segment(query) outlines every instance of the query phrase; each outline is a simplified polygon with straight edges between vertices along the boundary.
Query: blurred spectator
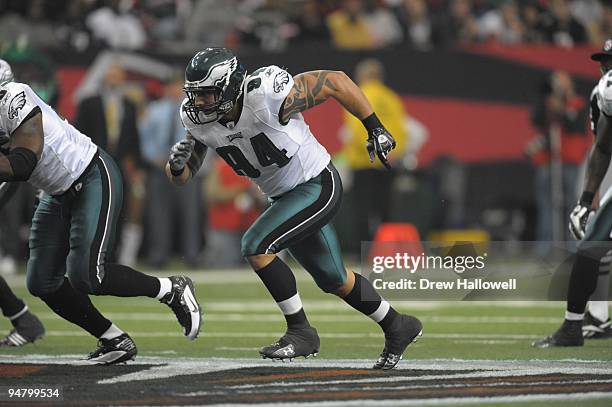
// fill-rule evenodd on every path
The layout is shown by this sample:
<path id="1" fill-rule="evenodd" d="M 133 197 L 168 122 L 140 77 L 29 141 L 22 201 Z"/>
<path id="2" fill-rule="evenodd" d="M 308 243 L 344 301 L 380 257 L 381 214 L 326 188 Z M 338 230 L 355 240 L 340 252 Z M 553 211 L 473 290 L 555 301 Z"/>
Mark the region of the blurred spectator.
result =
<path id="1" fill-rule="evenodd" d="M 133 50 L 140 49 L 145 46 L 147 39 L 145 31 L 140 20 L 128 10 L 124 10 L 119 7 L 123 3 L 119 0 L 104 0 L 101 7 L 96 9 L 89 14 L 86 19 L 86 25 L 93 33 L 95 37 L 104 41 L 110 48 Z"/>
<path id="2" fill-rule="evenodd" d="M 545 41 L 544 34 L 544 28 L 541 16 L 541 11 L 535 1 L 529 1 L 523 5 L 521 12 L 521 17 L 524 27 L 524 33 L 523 38 L 526 43 L 541 43 Z"/>
<path id="3" fill-rule="evenodd" d="M 207 266 L 216 267 L 228 267 L 237 266 L 242 263 L 242 257 L 240 253 L 241 239 L 243 234 L 259 215 L 259 202 L 264 197 L 252 185 L 247 178 L 238 176 L 232 168 L 227 165 L 222 159 L 218 158 L 214 161 L 214 166 L 206 181 L 206 190 L 208 206 L 208 224 L 207 243 L 205 260 Z"/>
<path id="4" fill-rule="evenodd" d="M 238 29 L 242 42 L 248 44 L 256 44 L 260 48 L 266 51 L 282 51 L 287 47 L 289 39 L 297 35 L 297 26 L 288 22 L 289 6 L 285 0 L 244 0 L 238 9 L 240 16 L 236 21 L 236 28 Z"/>
<path id="5" fill-rule="evenodd" d="M 570 238 L 566 225 L 569 214 L 575 205 L 577 197 L 576 187 L 579 168 L 590 145 L 586 130 L 586 104 L 584 98 L 575 94 L 572 78 L 565 71 L 557 71 L 543 84 L 540 97 L 536 103 L 531 116 L 532 125 L 537 131 L 536 137 L 527 145 L 526 152 L 536 167 L 536 202 L 538 209 L 537 241 L 565 240 Z"/>
<path id="6" fill-rule="evenodd" d="M 69 0 L 67 3 L 65 12 L 64 12 L 55 31 L 59 41 L 63 47 L 73 50 L 77 52 L 82 52 L 102 45 L 101 41 L 94 38 L 90 30 L 85 23 L 85 18 L 89 10 L 87 4 L 82 0 Z"/>
<path id="7" fill-rule="evenodd" d="M 365 148 L 367 134 L 361 122 L 346 111 L 344 117 L 349 131 L 342 152 L 348 166 L 353 173 L 354 211 L 353 218 L 357 235 L 360 240 L 370 240 L 380 223 L 388 220 L 393 180 L 393 172 L 385 169 L 380 162 L 371 163 Z M 406 149 L 407 137 L 405 124 L 406 116 L 402 101 L 398 95 L 384 84 L 384 68 L 378 60 L 369 59 L 359 63 L 356 68 L 356 81 L 364 92 L 381 121 L 396 140 L 397 145 L 390 156 L 392 160 L 401 160 Z"/>
<path id="8" fill-rule="evenodd" d="M 363 49 L 371 49 L 375 47 L 375 39 L 372 34 L 365 14 L 364 4 L 362 0 L 343 0 L 341 8 L 328 16 L 327 23 L 331 33 L 333 45 L 337 48 L 350 50 Z"/>
<path id="9" fill-rule="evenodd" d="M 237 8 L 238 0 L 226 0 L 222 1 L 214 0 L 200 0 L 194 3 L 192 12 L 183 28 L 184 32 L 184 38 L 191 42 L 195 42 L 199 43 L 201 48 L 209 46 L 220 46 L 227 45 L 227 40 L 234 31 L 234 23 L 237 18 Z"/>
<path id="10" fill-rule="evenodd" d="M 171 184 L 166 177 L 164 168 L 167 161 L 170 149 L 174 144 L 185 137 L 185 131 L 178 113 L 184 96 L 182 73 L 178 72 L 164 85 L 164 94 L 162 98 L 149 104 L 140 126 L 140 133 L 143 158 L 148 166 L 146 194 L 147 209 L 146 214 L 148 237 L 147 262 L 154 267 L 159 268 L 165 266 L 170 258 L 177 235 L 180 242 L 184 261 L 192 268 L 199 265 L 199 254 L 202 246 L 201 233 L 203 224 L 201 215 L 202 201 L 202 186 L 199 175 L 191 182 L 181 187 Z"/>
<path id="11" fill-rule="evenodd" d="M 433 39 L 436 46 L 447 47 L 452 47 L 458 45 L 477 41 L 479 33 L 477 21 L 472 11 L 472 5 L 471 0 L 452 0 L 448 12 L 437 18 L 434 25 Z"/>
<path id="12" fill-rule="evenodd" d="M 485 40 L 492 39 L 505 44 L 516 44 L 522 42 L 525 29 L 521 20 L 516 2 L 513 0 L 505 0 L 500 6 L 485 13 L 478 21 L 481 38 Z"/>
<path id="13" fill-rule="evenodd" d="M 192 11 L 192 3 L 188 0 L 144 0 L 140 2 L 141 20 L 153 43 L 160 41 L 169 41 L 183 39 L 183 34 L 181 27 L 185 26 L 188 18 Z"/>
<path id="14" fill-rule="evenodd" d="M 427 4 L 425 0 L 403 0 L 397 11 L 398 18 L 404 30 L 404 40 L 406 44 L 417 49 L 426 50 L 432 48 L 432 22 L 429 13 Z"/>
<path id="15" fill-rule="evenodd" d="M 573 47 L 574 45 L 586 43 L 588 39 L 586 30 L 580 22 L 571 15 L 568 0 L 550 0 L 547 13 L 543 17 L 543 30 L 546 41 L 562 47 Z"/>
<path id="16" fill-rule="evenodd" d="M 592 24 L 590 27 L 591 35 L 593 44 L 598 46 L 602 43 L 607 39 L 612 37 L 612 3 L 606 3 L 602 9 L 602 13 L 596 24 Z"/>
<path id="17" fill-rule="evenodd" d="M 0 37 L 3 43 L 16 43 L 36 47 L 52 47 L 57 45 L 57 40 L 52 27 L 51 21 L 47 18 L 44 0 L 30 0 L 25 9 L 23 14 L 7 11 L 1 13 L 0 26 Z"/>
<path id="18" fill-rule="evenodd" d="M 389 10 L 377 4 L 376 0 L 370 0 L 367 2 L 366 13 L 366 21 L 373 39 L 376 48 L 382 48 L 400 43 L 402 41 L 403 37 L 402 29 L 393 13 Z"/>
<path id="19" fill-rule="evenodd" d="M 293 21 L 297 26 L 298 31 L 296 35 L 292 40 L 293 43 L 301 45 L 308 44 L 328 44 L 330 40 L 330 34 L 321 10 L 319 9 L 318 0 L 306 0 L 303 4 L 301 10 Z"/>
<path id="20" fill-rule="evenodd" d="M 107 70 L 103 87 L 100 94 L 85 99 L 79 104 L 74 124 L 79 130 L 92 139 L 92 141 L 111 155 L 119 165 L 123 176 L 124 196 L 122 216 L 118 224 L 119 248 L 118 259 L 121 264 L 131 265 L 135 263 L 142 238 L 141 215 L 142 200 L 144 193 L 144 176 L 141 166 L 141 152 L 136 119 L 136 106 L 123 94 L 126 77 L 126 71 L 119 65 L 110 65 Z"/>
<path id="21" fill-rule="evenodd" d="M 602 22 L 604 14 L 604 7 L 609 6 L 609 0 L 572 0 L 569 5 L 571 14 L 582 24 L 591 40 L 593 44 L 599 47 L 609 36 L 604 34 L 603 38 L 599 36 L 599 27 Z M 607 33 L 612 35 L 612 32 Z"/>

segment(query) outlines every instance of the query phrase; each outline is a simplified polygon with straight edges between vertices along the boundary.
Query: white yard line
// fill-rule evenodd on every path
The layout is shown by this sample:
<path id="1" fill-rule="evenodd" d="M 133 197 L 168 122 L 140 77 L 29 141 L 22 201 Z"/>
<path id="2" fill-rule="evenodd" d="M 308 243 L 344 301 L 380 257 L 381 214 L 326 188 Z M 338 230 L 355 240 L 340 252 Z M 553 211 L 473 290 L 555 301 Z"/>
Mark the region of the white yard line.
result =
<path id="1" fill-rule="evenodd" d="M 486 324 L 490 323 L 497 324 L 553 324 L 558 325 L 562 319 L 555 317 L 528 317 L 472 316 L 420 316 L 420 320 L 425 323 L 468 324 Z M 228 312 L 224 313 L 220 312 L 211 313 L 205 312 L 203 317 L 207 321 L 234 322 L 280 322 L 284 320 L 281 314 L 276 309 L 273 313 L 259 314 Z M 159 313 L 151 312 L 108 312 L 104 315 L 111 320 L 148 321 L 175 321 L 175 316 L 161 308 Z M 322 315 L 314 313 L 308 316 L 311 321 L 325 323 L 358 322 L 369 322 L 366 317 L 353 312 L 354 315 Z M 40 318 L 62 320 L 57 314 L 50 312 L 36 313 Z"/>
<path id="2" fill-rule="evenodd" d="M 477 340 L 526 340 L 540 338 L 542 335 L 514 334 L 498 334 L 476 333 L 463 334 L 461 333 L 424 333 L 423 339 L 454 339 Z M 216 332 L 202 332 L 199 337 L 222 338 L 241 338 L 245 337 L 256 338 L 274 338 L 283 335 L 283 332 L 246 332 L 242 331 L 230 332 L 214 331 Z M 383 334 L 378 332 L 366 333 L 331 333 L 319 332 L 320 338 L 335 339 L 353 339 L 382 338 Z M 129 331 L 130 335 L 135 338 L 142 337 L 182 337 L 182 333 L 178 329 L 174 331 Z M 46 333 L 47 336 L 62 337 L 88 337 L 90 336 L 86 331 L 66 330 L 51 330 Z"/>

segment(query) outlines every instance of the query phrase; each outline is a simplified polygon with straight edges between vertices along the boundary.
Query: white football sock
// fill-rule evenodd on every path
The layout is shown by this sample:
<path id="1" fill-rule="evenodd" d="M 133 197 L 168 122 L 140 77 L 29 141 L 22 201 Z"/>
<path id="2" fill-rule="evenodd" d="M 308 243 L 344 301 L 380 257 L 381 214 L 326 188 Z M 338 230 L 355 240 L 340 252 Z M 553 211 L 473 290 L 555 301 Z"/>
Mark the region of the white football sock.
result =
<path id="1" fill-rule="evenodd" d="M 584 318 L 584 313 L 580 314 L 567 311 L 565 313 L 565 320 L 572 321 L 582 321 Z"/>
<path id="2" fill-rule="evenodd" d="M 609 317 L 608 302 L 606 301 L 590 301 L 588 307 L 590 314 L 599 320 L 603 322 L 607 321 Z"/>
<path id="3" fill-rule="evenodd" d="M 115 338 L 124 333 L 124 331 L 123 331 L 114 324 L 112 323 L 110 327 L 101 335 L 100 339 L 105 339 L 109 340 Z"/>
<path id="4" fill-rule="evenodd" d="M 156 297 L 154 298 L 158 299 L 158 300 L 162 298 L 172 290 L 172 283 L 169 278 L 158 278 L 158 279 L 160 283 L 160 290 Z"/>
<path id="5" fill-rule="evenodd" d="M 120 264 L 131 266 L 135 265 L 137 259 L 138 251 L 140 247 L 142 239 L 142 228 L 140 225 L 132 223 L 125 223 L 121 235 L 121 245 L 118 259 Z"/>

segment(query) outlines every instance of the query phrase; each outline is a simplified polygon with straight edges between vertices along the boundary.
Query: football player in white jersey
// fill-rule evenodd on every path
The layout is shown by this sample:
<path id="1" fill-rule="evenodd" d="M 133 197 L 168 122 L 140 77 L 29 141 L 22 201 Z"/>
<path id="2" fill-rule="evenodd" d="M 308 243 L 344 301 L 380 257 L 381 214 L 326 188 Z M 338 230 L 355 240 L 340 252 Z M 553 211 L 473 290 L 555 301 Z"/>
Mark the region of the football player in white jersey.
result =
<path id="1" fill-rule="evenodd" d="M 42 299 L 52 310 L 65 319 L 81 327 L 99 340 L 97 349 L 88 356 L 90 363 L 113 364 L 133 359 L 137 352 L 133 340 L 95 308 L 88 295 L 110 295 L 120 297 L 148 296 L 168 305 L 176 315 L 188 339 L 195 339 L 199 332 L 201 321 L 200 310 L 191 280 L 183 276 L 164 278 L 151 277 L 125 266 L 109 262 L 122 200 L 122 184 L 119 170 L 109 155 L 71 125 L 38 97 L 28 85 L 10 80 L 0 84 L 0 130 L 9 137 L 7 154 L 0 153 L 0 182 L 26 181 L 43 192 L 32 220 L 29 243 L 30 253 L 27 269 L 27 287 L 32 294 Z M 10 66 L 0 59 L 0 78 L 10 72 Z"/>
<path id="2" fill-rule="evenodd" d="M 236 56 L 226 48 L 208 48 L 194 55 L 186 69 L 185 90 L 187 95 L 180 112 L 188 136 L 173 147 L 166 169 L 170 180 L 179 185 L 187 182 L 200 167 L 207 149 L 214 149 L 239 175 L 250 177 L 269 198 L 270 206 L 243 235 L 241 246 L 242 254 L 261 279 L 284 315 L 288 326 L 285 335 L 274 343 L 261 349 L 260 353 L 263 358 L 286 359 L 317 354 L 320 344 L 317 332 L 309 323 L 302 306 L 292 271 L 276 254 L 285 248 L 310 273 L 321 290 L 335 294 L 380 325 L 385 334 L 385 346 L 374 368 L 390 369 L 396 366 L 407 346 L 421 334 L 422 326 L 418 318 L 399 314 L 377 293 L 366 278 L 345 269 L 338 240 L 330 222 L 339 208 L 342 196 L 342 184 L 328 153 L 312 134 L 301 112 L 333 98 L 362 121 L 369 135 L 366 145 L 371 161 L 377 156 L 388 167 L 387 156 L 396 143 L 380 122 L 365 96 L 354 82 L 342 72 L 322 70 L 302 73 L 294 77 L 278 66 L 261 67 L 249 75 Z"/>
<path id="3" fill-rule="evenodd" d="M 596 211 L 593 207 L 593 202 L 610 165 L 612 153 L 612 38 L 605 42 L 602 51 L 592 55 L 591 59 L 599 62 L 602 76 L 592 95 L 591 102 L 591 116 L 592 128 L 596 138 L 588 160 L 583 191 L 578 204 L 571 213 L 569 227 L 572 234 L 579 242 L 569 281 L 565 319 L 561 327 L 552 335 L 533 343 L 535 347 L 545 348 L 559 346 L 583 346 L 584 342 L 582 329 L 588 300 L 596 288 L 601 261 L 612 248 L 612 200 L 605 200 Z M 610 318 L 606 321 L 594 321 L 589 317 L 588 325 L 596 323 L 599 332 L 603 338 L 611 326 Z"/>

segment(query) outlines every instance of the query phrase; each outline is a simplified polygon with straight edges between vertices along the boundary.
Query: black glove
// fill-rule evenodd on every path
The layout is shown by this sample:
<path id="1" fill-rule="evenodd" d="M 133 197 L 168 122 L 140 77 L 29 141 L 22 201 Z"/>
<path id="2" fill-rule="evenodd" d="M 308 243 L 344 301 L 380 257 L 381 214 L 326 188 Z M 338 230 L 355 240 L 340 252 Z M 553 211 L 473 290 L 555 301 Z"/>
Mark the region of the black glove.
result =
<path id="1" fill-rule="evenodd" d="M 362 121 L 368 132 L 368 137 L 366 149 L 367 149 L 371 163 L 373 162 L 376 155 L 386 168 L 390 169 L 391 167 L 388 161 L 387 157 L 390 151 L 396 147 L 396 143 L 394 139 L 388 131 L 384 127 L 377 117 L 375 113 L 373 113 Z"/>
<path id="2" fill-rule="evenodd" d="M 170 170 L 173 176 L 179 176 L 183 173 L 185 166 L 190 158 L 194 148 L 195 141 L 191 139 L 183 139 L 175 144 L 171 149 L 171 153 L 168 161 L 170 166 Z"/>

